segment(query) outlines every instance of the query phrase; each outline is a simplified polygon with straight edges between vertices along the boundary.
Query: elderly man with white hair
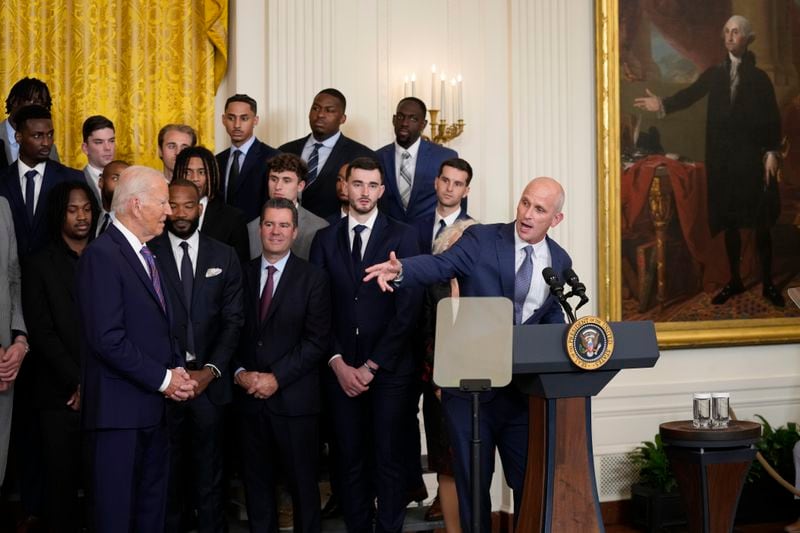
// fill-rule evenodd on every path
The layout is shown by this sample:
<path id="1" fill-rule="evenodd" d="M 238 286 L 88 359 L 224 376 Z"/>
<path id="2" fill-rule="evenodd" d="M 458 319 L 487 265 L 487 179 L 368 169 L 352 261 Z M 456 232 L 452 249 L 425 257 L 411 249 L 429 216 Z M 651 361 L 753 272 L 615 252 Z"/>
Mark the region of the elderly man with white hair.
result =
<path id="1" fill-rule="evenodd" d="M 723 231 L 730 274 L 729 282 L 712 299 L 713 304 L 720 305 L 745 290 L 740 274 L 741 229 L 755 228 L 757 253 L 760 264 L 763 296 L 777 308 L 785 305 L 782 293 L 772 282 L 772 253 L 771 230 L 779 215 L 779 203 L 777 177 L 781 136 L 780 116 L 772 82 L 764 71 L 756 67 L 756 58 L 747 48 L 755 39 L 750 22 L 742 16 L 734 15 L 725 24 L 722 34 L 726 55 L 720 63 L 707 69 L 691 85 L 669 97 L 661 98 L 647 90 L 647 96 L 636 98 L 634 104 L 637 108 L 658 113 L 660 117 L 689 107 L 708 95 L 706 127 L 706 160 L 708 183 L 708 204 L 709 226 L 713 236 Z"/>

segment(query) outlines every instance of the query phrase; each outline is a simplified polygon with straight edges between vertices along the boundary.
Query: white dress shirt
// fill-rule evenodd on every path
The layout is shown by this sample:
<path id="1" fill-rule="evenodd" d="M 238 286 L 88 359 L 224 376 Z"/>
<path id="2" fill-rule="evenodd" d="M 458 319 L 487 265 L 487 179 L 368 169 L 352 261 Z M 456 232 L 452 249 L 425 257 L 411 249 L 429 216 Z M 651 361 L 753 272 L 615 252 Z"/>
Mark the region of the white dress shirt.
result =
<path id="1" fill-rule="evenodd" d="M 378 214 L 378 209 L 373 209 L 373 212 L 369 219 L 363 223 L 359 222 L 351 216 L 348 216 L 348 232 L 350 247 L 352 251 L 354 236 L 355 236 L 354 227 L 357 225 L 363 225 L 367 227 L 361 232 L 361 247 L 360 254 L 363 259 L 370 235 Z"/>
<path id="2" fill-rule="evenodd" d="M 395 142 L 395 175 L 398 180 L 401 179 L 400 175 L 400 171 L 403 161 L 402 154 L 407 151 L 410 155 L 408 168 L 411 179 L 411 186 L 413 187 L 416 166 L 417 164 L 417 157 L 421 142 L 421 136 L 408 149 L 404 148 Z"/>
<path id="3" fill-rule="evenodd" d="M 533 263 L 532 278 L 530 286 L 522 311 L 522 321 L 523 323 L 531 317 L 544 303 L 549 295 L 549 289 L 542 275 L 542 271 L 546 268 L 551 266 L 551 258 L 549 248 L 545 238 L 539 242 L 532 245 L 533 248 L 531 256 Z M 514 273 L 518 271 L 526 255 L 523 249 L 530 244 L 520 239 L 515 229 L 515 266 Z"/>
<path id="4" fill-rule="evenodd" d="M 202 206 L 202 211 L 200 215 L 198 229 L 202 230 L 208 204 L 209 201 L 208 196 L 204 196 L 198 201 Z"/>
<path id="5" fill-rule="evenodd" d="M 21 159 L 18 159 L 19 182 L 23 199 L 27 206 L 26 187 L 27 177 L 24 175 L 31 170 L 36 170 L 37 174 L 34 178 L 34 214 L 37 208 L 43 181 L 43 177 L 46 169 L 46 161 L 39 163 L 33 167 L 30 167 L 24 163 Z"/>
<path id="6" fill-rule="evenodd" d="M 440 227 L 440 221 L 444 220 L 446 228 L 450 226 L 457 220 L 460 215 L 462 211 L 460 206 L 456 211 L 445 217 L 441 217 L 439 213 L 435 211 L 434 223 L 432 233 L 432 243 L 435 239 Z"/>
<path id="7" fill-rule="evenodd" d="M 228 160 L 224 176 L 225 178 L 225 190 L 227 190 L 228 183 L 228 179 L 234 158 L 234 152 L 238 149 L 241 153 L 238 157 L 240 173 L 249 150 L 252 146 L 257 138 L 253 135 L 240 146 L 238 147 L 231 145 Z"/>
<path id="8" fill-rule="evenodd" d="M 324 141 L 317 141 L 311 133 L 308 138 L 301 153 L 301 157 L 307 164 L 316 143 L 322 143 L 322 146 L 318 150 L 317 176 L 319 176 L 320 171 L 324 166 L 334 147 L 341 136 L 341 130 Z M 334 169 L 337 171 L 340 169 Z"/>

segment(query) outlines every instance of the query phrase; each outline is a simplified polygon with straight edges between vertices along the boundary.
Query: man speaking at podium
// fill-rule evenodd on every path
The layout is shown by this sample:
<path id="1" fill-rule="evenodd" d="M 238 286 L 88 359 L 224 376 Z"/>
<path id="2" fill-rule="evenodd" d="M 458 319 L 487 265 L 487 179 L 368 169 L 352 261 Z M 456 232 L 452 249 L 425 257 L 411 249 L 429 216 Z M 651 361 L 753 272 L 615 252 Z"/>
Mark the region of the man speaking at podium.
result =
<path id="1" fill-rule="evenodd" d="M 551 267 L 558 273 L 571 267 L 571 259 L 565 250 L 547 236 L 547 231 L 563 220 L 564 190 L 556 180 L 546 177 L 532 179 L 525 188 L 518 203 L 515 222 L 505 224 L 476 225 L 468 228 L 455 245 L 440 255 L 424 255 L 398 260 L 392 251 L 389 261 L 368 268 L 365 281 L 376 279 L 383 291 L 430 285 L 458 277 L 462 297 L 506 297 L 514 302 L 514 324 L 564 323 L 564 315 L 556 298 L 550 294 L 542 275 L 544 268 Z M 481 473 L 481 531 L 489 531 L 491 506 L 489 491 L 494 466 L 495 448 L 499 451 L 507 482 L 514 492 L 515 509 L 520 509 L 528 443 L 528 397 L 510 385 L 481 395 L 480 427 L 482 443 L 480 463 Z M 470 457 L 471 425 L 471 404 L 469 395 L 452 389 L 445 389 L 442 400 L 456 463 L 455 470 L 462 528 L 467 532 L 472 523 Z"/>

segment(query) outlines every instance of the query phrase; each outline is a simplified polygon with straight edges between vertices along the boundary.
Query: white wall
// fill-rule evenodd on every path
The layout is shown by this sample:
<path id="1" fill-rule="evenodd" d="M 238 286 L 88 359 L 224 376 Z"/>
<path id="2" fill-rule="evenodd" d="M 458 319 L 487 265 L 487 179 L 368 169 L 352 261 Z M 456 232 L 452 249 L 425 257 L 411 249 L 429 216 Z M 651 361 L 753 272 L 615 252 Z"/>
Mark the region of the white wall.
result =
<path id="1" fill-rule="evenodd" d="M 551 235 L 569 250 L 580 273 L 589 287 L 597 286 L 597 213 L 594 98 L 594 2 L 587 0 L 231 0 L 230 69 L 217 97 L 218 111 L 227 96 L 239 91 L 256 97 L 261 107 L 257 136 L 274 146 L 308 133 L 307 112 L 315 93 L 326 86 L 338 87 L 348 98 L 346 134 L 376 148 L 392 141 L 391 115 L 402 92 L 403 75 L 416 71 L 422 97 L 427 97 L 432 62 L 449 74 L 460 72 L 464 76 L 465 133 L 450 144 L 477 169 L 470 199 L 471 212 L 485 222 L 512 220 L 517 196 L 529 178 L 546 174 L 560 179 L 567 191 L 565 222 L 553 230 Z M 788 345 L 664 351 L 655 369 L 622 372 L 594 402 L 594 442 L 599 478 L 608 475 L 601 458 L 615 458 L 656 433 L 660 421 L 689 418 L 691 392 L 723 389 L 732 392 L 732 405 L 743 419 L 759 412 L 775 425 L 800 418 L 800 345 Z M 602 500 L 624 497 L 628 480 L 600 491 Z M 496 508 L 510 509 L 510 495 L 497 488 L 494 499 Z M 217 148 L 226 147 L 226 133 L 218 125 Z"/>

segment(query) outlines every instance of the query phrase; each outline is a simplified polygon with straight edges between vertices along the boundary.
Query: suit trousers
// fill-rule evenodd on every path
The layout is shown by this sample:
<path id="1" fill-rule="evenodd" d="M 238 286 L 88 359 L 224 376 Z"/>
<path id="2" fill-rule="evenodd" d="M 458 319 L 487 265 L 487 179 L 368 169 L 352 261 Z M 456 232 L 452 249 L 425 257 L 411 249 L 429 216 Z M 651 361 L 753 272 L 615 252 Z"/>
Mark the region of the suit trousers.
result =
<path id="1" fill-rule="evenodd" d="M 409 403 L 414 401 L 411 384 L 412 374 L 398 375 L 384 370 L 378 372 L 366 392 L 354 398 L 348 397 L 341 388 L 332 371 L 328 371 L 323 381 L 326 399 L 330 404 L 335 428 L 334 443 L 334 459 L 341 485 L 340 501 L 348 531 L 352 533 L 372 532 L 373 502 L 377 496 L 377 513 L 375 517 L 375 532 L 400 532 L 404 522 L 407 502 L 406 479 L 404 471 L 408 463 L 407 436 Z"/>
<path id="2" fill-rule="evenodd" d="M 520 509 L 527 458 L 529 418 L 528 398 L 510 386 L 495 390 L 494 398 L 479 405 L 481 447 L 480 452 L 481 532 L 491 531 L 491 512 L 490 487 L 495 465 L 495 448 L 499 452 L 507 484 L 513 491 L 515 509 Z M 447 389 L 443 389 L 442 403 L 454 457 L 454 467 L 462 531 L 471 533 L 472 517 L 472 492 L 471 455 L 472 425 L 472 399 L 450 393 Z"/>
<path id="3" fill-rule="evenodd" d="M 45 518 L 51 530 L 66 533 L 79 531 L 85 516 L 78 498 L 78 491 L 83 485 L 85 469 L 81 467 L 88 464 L 86 449 L 82 444 L 79 413 L 65 406 L 61 409 L 44 409 L 38 414 L 41 428 L 44 467 L 47 474 L 45 481 Z"/>
<path id="4" fill-rule="evenodd" d="M 14 394 L 14 388 L 13 385 L 5 391 L 0 392 L 0 487 L 4 479 L 8 454 L 11 429 Z"/>
<path id="5" fill-rule="evenodd" d="M 197 530 L 201 533 L 222 533 L 225 529 L 225 512 L 223 500 L 223 446 L 222 439 L 224 406 L 217 406 L 209 400 L 206 393 L 185 402 L 168 402 L 166 413 L 170 441 L 169 480 L 166 531 L 177 532 L 186 530 L 187 524 L 181 524 L 185 511 L 197 510 Z"/>
<path id="6" fill-rule="evenodd" d="M 99 429 L 88 432 L 93 458 L 92 473 L 94 501 L 93 511 L 96 533 L 163 533 L 165 529 L 165 516 L 167 498 L 169 441 L 168 431 L 163 419 L 159 425 L 144 428 L 122 429 Z"/>
<path id="7" fill-rule="evenodd" d="M 282 416 L 270 412 L 266 405 L 267 400 L 251 401 L 247 398 L 247 407 L 239 410 L 238 417 L 243 467 L 242 474 L 245 486 L 249 525 L 251 533 L 278 532 L 278 508 L 275 489 L 279 478 L 278 464 L 282 470 L 292 498 L 293 514 L 293 531 L 306 533 L 319 532 L 321 527 L 320 499 L 318 483 L 318 458 L 319 420 L 317 415 L 297 416 Z"/>

